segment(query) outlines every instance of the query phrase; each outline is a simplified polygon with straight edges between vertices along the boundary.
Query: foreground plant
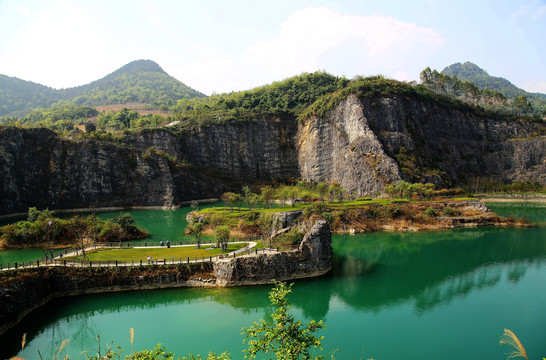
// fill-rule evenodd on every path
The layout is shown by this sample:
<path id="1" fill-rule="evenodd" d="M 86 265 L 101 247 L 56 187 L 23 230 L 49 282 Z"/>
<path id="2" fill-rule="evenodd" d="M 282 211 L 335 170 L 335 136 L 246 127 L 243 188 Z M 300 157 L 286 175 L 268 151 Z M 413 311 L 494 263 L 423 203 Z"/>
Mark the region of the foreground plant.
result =
<path id="1" fill-rule="evenodd" d="M 271 315 L 273 322 L 267 322 L 261 318 L 259 322 L 255 322 L 248 328 L 243 328 L 242 333 L 245 337 L 244 342 L 248 342 L 248 349 L 244 350 L 245 358 L 254 359 L 260 353 L 274 353 L 277 359 L 281 360 L 312 359 L 311 355 L 310 350 L 316 348 L 322 350 L 321 343 L 322 337 L 315 336 L 314 333 L 320 329 L 326 328 L 321 321 L 317 322 L 313 320 L 307 324 L 302 324 L 301 320 L 296 321 L 293 315 L 289 313 L 290 307 L 287 297 L 291 290 L 292 285 L 288 285 L 282 282 L 276 282 L 274 287 L 269 294 L 270 301 L 275 308 L 275 312 Z M 312 358 L 318 360 L 323 358 L 320 354 L 319 356 Z"/>
<path id="2" fill-rule="evenodd" d="M 525 349 L 520 341 L 514 333 L 510 329 L 505 329 L 503 334 L 500 339 L 499 344 L 503 345 L 507 345 L 512 348 L 511 352 L 507 353 L 509 359 L 516 357 L 523 357 L 526 359 L 528 359 Z"/>

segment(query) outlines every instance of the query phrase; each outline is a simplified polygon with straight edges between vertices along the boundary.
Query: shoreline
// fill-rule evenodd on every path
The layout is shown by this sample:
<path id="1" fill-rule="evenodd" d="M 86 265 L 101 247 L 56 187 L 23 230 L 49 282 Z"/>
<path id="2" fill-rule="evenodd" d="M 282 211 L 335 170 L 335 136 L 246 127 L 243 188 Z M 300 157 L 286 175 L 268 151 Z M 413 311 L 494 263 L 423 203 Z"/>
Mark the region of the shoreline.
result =
<path id="1" fill-rule="evenodd" d="M 186 201 L 174 206 L 120 206 L 102 207 L 84 208 L 62 209 L 49 209 L 54 214 L 86 213 L 107 212 L 113 211 L 136 210 L 172 210 L 177 209 L 184 206 L 190 205 L 192 201 Z M 15 213 L 0 215 L 0 220 L 7 219 L 15 217 L 28 216 L 28 211 L 23 213 Z M 209 199 L 196 200 L 199 204 L 206 203 L 214 203 L 220 200 L 216 198 L 211 198 Z"/>
<path id="2" fill-rule="evenodd" d="M 479 198 L 479 200 L 484 202 L 484 203 L 488 202 L 507 203 L 516 203 L 520 202 L 535 203 L 546 203 L 546 197 L 542 198 L 510 198 L 498 197 L 500 198 L 492 197 L 488 197 L 486 198 Z"/>

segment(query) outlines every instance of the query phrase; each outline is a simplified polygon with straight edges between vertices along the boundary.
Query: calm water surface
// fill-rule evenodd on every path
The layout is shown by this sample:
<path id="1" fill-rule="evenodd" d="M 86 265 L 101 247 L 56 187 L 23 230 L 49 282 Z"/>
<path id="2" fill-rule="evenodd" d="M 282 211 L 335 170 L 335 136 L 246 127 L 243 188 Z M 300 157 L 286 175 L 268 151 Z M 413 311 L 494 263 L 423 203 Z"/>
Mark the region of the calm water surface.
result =
<path id="1" fill-rule="evenodd" d="M 184 207 L 172 210 L 136 210 L 122 211 L 102 212 L 94 213 L 99 217 L 105 220 L 117 217 L 122 213 L 130 213 L 133 217 L 137 226 L 147 231 L 151 235 L 147 238 L 133 241 L 138 242 L 152 241 L 156 242 L 169 240 L 174 241 L 185 240 L 194 238 L 183 234 L 187 225 L 186 216 L 192 209 L 188 207 Z M 43 257 L 43 252 L 39 249 L 25 249 L 23 250 L 12 250 L 0 251 L 0 263 L 5 263 L 19 261 L 28 261 Z M 24 218 L 12 218 L 0 220 L 0 226 L 26 219 Z M 200 205 L 200 209 L 215 206 L 223 206 L 223 203 L 208 203 Z M 61 218 L 67 218 L 75 214 L 55 214 Z M 86 216 L 90 213 L 82 213 L 81 216 Z M 207 235 L 202 238 L 206 239 Z"/>
<path id="2" fill-rule="evenodd" d="M 505 327 L 513 330 L 525 345 L 530 359 L 538 359 L 546 355 L 546 226 L 524 229 L 463 229 L 452 231 L 413 233 L 373 233 L 355 236 L 334 236 L 334 272 L 320 278 L 296 281 L 290 298 L 295 315 L 304 320 L 323 319 L 328 328 L 321 332 L 325 356 L 334 350 L 336 359 L 459 359 L 463 358 L 505 359 L 504 350 L 497 342 Z M 39 359 L 37 348 L 48 359 L 64 339 L 71 339 L 66 351 L 72 359 L 85 358 L 81 351 L 98 349 L 95 337 L 100 334 L 103 345 L 112 341 L 129 351 L 129 328 L 135 328 L 135 350 L 151 348 L 160 342 L 178 356 L 194 353 L 231 351 L 234 359 L 243 358 L 241 329 L 272 312 L 267 297 L 270 286 L 226 289 L 177 289 L 106 294 L 57 299 L 29 316 L 23 323 L 0 340 L 0 359 L 18 354 L 26 359 Z M 502 210 L 538 221 L 545 218 L 545 208 L 539 205 L 501 204 Z M 21 334 L 27 332 L 27 345 L 24 351 L 19 351 Z M 143 218 L 153 219 L 153 212 Z M 168 227 L 157 223 L 158 228 Z"/>

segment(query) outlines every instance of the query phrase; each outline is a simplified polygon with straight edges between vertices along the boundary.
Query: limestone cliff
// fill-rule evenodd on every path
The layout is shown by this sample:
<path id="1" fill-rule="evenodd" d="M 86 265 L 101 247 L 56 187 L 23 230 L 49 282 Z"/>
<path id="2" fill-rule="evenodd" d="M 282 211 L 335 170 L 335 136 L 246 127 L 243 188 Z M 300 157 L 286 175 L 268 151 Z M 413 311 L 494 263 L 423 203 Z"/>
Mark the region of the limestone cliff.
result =
<path id="1" fill-rule="evenodd" d="M 440 186 L 471 184 L 480 177 L 493 179 L 499 182 L 521 181 L 529 178 L 546 184 L 546 138 L 526 139 L 534 128 L 530 124 L 497 120 L 480 117 L 470 111 L 449 108 L 422 100 L 395 95 L 389 97 L 359 98 L 355 95 L 351 95 L 343 101 L 328 115 L 322 118 L 314 117 L 307 120 L 298 130 L 298 155 L 302 177 L 318 181 L 337 181 L 347 189 L 361 195 L 378 193 L 389 182 L 401 179 L 432 182 Z"/>
<path id="2" fill-rule="evenodd" d="M 226 189 L 225 183 L 190 166 L 181 166 L 161 153 L 140 151 L 132 147 L 97 141 L 74 141 L 60 138 L 48 129 L 32 129 L 0 128 L 0 168 L 3 186 L 0 190 L 0 214 L 26 212 L 30 206 L 55 209 L 114 206 L 124 207 L 141 205 L 172 206 L 186 200 L 213 197 Z"/>
<path id="3" fill-rule="evenodd" d="M 0 189 L 0 214 L 24 212 L 31 206 L 54 209 L 115 206 L 177 206 L 183 201 L 215 197 L 226 191 L 240 191 L 242 186 L 250 181 L 292 177 L 324 182 L 337 181 L 345 188 L 358 195 L 371 195 L 381 192 L 386 184 L 400 179 L 431 182 L 440 186 L 471 185 L 485 178 L 500 182 L 520 181 L 530 179 L 546 184 L 546 138 L 529 138 L 535 128 L 530 124 L 479 117 L 476 112 L 434 102 L 430 100 L 393 94 L 388 96 L 364 97 L 350 95 L 326 115 L 298 122 L 293 116 L 259 116 L 252 121 L 226 122 L 183 130 L 163 129 L 144 130 L 126 136 L 121 143 L 65 139 L 46 129 L 25 129 L 0 126 L 0 173 L 3 185 Z"/>

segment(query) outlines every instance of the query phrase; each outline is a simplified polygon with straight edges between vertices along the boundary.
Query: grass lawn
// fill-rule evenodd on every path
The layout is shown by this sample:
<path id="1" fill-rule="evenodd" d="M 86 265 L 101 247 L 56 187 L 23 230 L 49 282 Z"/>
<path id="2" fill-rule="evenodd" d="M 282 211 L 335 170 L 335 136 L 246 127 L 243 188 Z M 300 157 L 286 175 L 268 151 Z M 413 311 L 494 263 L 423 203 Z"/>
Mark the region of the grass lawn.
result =
<path id="1" fill-rule="evenodd" d="M 183 246 L 185 247 L 157 248 L 149 248 L 137 249 L 133 248 L 113 249 L 100 249 L 88 252 L 87 253 L 89 260 L 93 261 L 132 260 L 138 261 L 142 260 L 146 261 L 148 256 L 152 256 L 155 260 L 160 259 L 183 258 L 197 258 L 214 256 L 226 253 L 226 252 L 221 251 L 221 248 L 216 248 L 208 250 L 203 247 L 199 249 L 195 246 Z M 248 245 L 248 243 L 239 243 L 237 244 L 228 244 L 228 252 L 237 250 Z M 62 257 L 66 260 L 82 260 L 81 256 L 75 257 Z"/>

